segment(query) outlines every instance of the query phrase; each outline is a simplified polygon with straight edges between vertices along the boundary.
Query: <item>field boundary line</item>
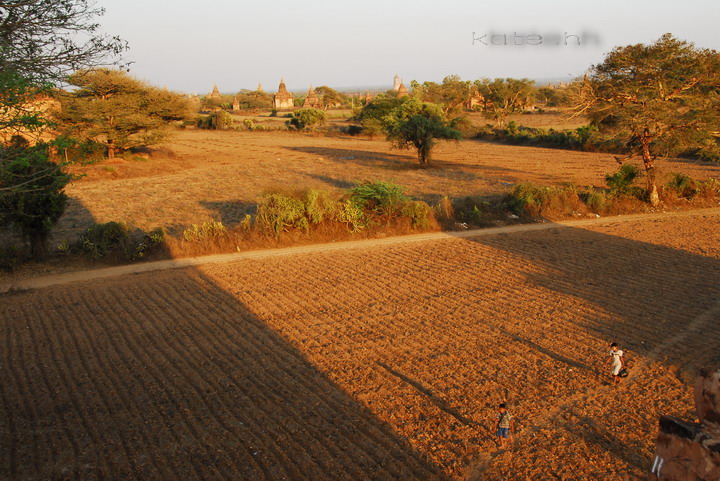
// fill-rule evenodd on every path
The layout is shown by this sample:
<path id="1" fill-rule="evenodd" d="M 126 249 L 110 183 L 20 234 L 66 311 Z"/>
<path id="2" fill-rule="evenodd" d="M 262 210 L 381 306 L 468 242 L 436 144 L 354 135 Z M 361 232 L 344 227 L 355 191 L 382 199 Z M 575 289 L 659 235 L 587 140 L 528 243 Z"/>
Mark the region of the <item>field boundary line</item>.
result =
<path id="1" fill-rule="evenodd" d="M 37 289 L 64 284 L 149 272 L 247 260 L 254 260 L 286 256 L 367 248 L 454 239 L 474 238 L 495 235 L 547 230 L 564 227 L 581 227 L 599 225 L 605 223 L 623 223 L 641 220 L 661 219 L 675 217 L 687 217 L 705 215 L 720 215 L 720 208 L 708 208 L 687 211 L 638 214 L 565 221 L 524 224 L 450 232 L 434 232 L 393 237 L 315 244 L 310 245 L 250 251 L 157 261 L 138 264 L 133 264 L 7 281 L 0 283 L 0 294 Z"/>

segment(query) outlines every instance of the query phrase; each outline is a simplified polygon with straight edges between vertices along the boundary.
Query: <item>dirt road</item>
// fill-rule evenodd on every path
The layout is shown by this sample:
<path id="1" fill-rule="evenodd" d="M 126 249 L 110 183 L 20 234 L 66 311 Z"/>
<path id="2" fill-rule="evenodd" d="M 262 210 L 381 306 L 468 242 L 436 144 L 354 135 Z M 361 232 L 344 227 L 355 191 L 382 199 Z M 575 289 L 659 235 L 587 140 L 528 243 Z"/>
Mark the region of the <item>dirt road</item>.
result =
<path id="1" fill-rule="evenodd" d="M 463 239 L 501 234 L 507 234 L 552 229 L 560 227 L 584 227 L 658 219 L 720 215 L 720 208 L 713 208 L 689 211 L 667 212 L 648 214 L 641 214 L 533 224 L 523 224 L 466 231 L 427 233 L 386 238 L 335 243 L 328 243 L 306 246 L 264 250 L 141 263 L 122 266 L 16 280 L 0 281 L 0 294 L 15 291 L 19 291 L 72 283 L 80 281 L 99 279 L 123 275 L 220 263 L 232 262 L 247 259 L 259 259 L 323 252 L 369 248 L 410 243 L 425 242 L 453 238 Z"/>

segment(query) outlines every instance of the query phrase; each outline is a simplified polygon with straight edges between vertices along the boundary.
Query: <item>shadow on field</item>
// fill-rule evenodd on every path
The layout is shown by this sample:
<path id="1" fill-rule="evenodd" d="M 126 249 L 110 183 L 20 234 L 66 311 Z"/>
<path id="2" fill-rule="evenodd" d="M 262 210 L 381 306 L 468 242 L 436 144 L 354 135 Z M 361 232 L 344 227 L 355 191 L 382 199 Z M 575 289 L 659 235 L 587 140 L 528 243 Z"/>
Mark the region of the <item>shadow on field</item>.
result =
<path id="1" fill-rule="evenodd" d="M 300 351 L 206 275 L 192 268 L 83 282 L 0 297 L 0 329 L 7 341 L 0 344 L 0 354 L 7 377 L 0 385 L 0 425 L 7 427 L 0 441 L 0 479 L 140 479 L 269 480 L 446 479 L 437 468 L 309 362 Z"/>
<path id="2" fill-rule="evenodd" d="M 630 465 L 641 471 L 647 469 L 648 461 L 644 453 L 636 446 L 631 446 L 617 441 L 617 434 L 610 431 L 602 426 L 595 420 L 588 417 L 580 416 L 576 423 L 564 423 L 563 427 L 570 433 L 590 444 L 598 445 L 602 450 L 612 454 L 614 458 Z"/>
<path id="3" fill-rule="evenodd" d="M 346 165 L 351 164 L 376 168 L 382 168 L 390 170 L 414 170 L 420 168 L 414 156 L 410 154 L 392 154 L 383 152 L 363 151 L 348 149 L 344 149 L 320 147 L 283 147 L 289 150 L 323 157 L 323 158 Z"/>
<path id="4" fill-rule="evenodd" d="M 257 212 L 257 204 L 238 200 L 236 201 L 200 201 L 199 204 L 204 208 L 214 211 L 218 214 L 219 220 L 227 227 L 235 227 L 242 221 L 246 215 L 255 215 Z"/>
<path id="5" fill-rule="evenodd" d="M 520 176 L 523 172 L 505 167 L 489 165 L 476 165 L 469 163 L 448 162 L 438 158 L 432 160 L 427 168 L 422 168 L 419 164 L 413 150 L 401 151 L 407 153 L 402 154 L 321 147 L 284 147 L 289 150 L 320 156 L 328 160 L 345 165 L 352 164 L 365 167 L 392 170 L 416 171 L 431 176 L 445 178 L 452 181 L 472 181 L 481 179 L 506 185 L 511 185 L 520 181 Z M 495 179 L 494 176 L 502 176 L 502 179 Z"/>
<path id="6" fill-rule="evenodd" d="M 599 307 L 611 317 L 610 322 L 578 315 L 576 325 L 609 342 L 614 341 L 638 354 L 681 368 L 685 373 L 685 380 L 691 383 L 699 367 L 720 367 L 720 356 L 717 349 L 720 344 L 720 333 L 717 328 L 717 319 L 720 314 L 720 260 L 672 248 L 576 228 L 559 226 L 554 229 L 525 232 L 520 235 L 506 234 L 479 237 L 469 240 L 508 252 L 544 269 L 526 273 L 528 281 L 548 289 L 585 300 Z"/>

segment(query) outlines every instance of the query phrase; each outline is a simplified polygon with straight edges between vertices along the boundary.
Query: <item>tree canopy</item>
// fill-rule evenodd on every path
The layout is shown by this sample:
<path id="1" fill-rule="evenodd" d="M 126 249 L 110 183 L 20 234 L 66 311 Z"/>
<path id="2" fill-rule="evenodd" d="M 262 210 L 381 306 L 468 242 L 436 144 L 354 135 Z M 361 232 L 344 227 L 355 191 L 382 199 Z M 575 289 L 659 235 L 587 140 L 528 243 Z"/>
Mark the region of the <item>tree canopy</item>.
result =
<path id="1" fill-rule="evenodd" d="M 116 152 L 136 147 L 152 145 L 162 141 L 167 135 L 169 122 L 189 119 L 191 115 L 191 105 L 185 97 L 166 90 L 150 86 L 130 76 L 125 71 L 104 69 L 76 72 L 69 78 L 69 82 L 79 88 L 61 97 L 62 107 L 58 117 L 66 128 L 69 135 L 102 143 L 107 146 L 108 156 L 113 158 Z"/>
<path id="2" fill-rule="evenodd" d="M 126 43 L 119 38 L 100 33 L 100 25 L 93 20 L 105 14 L 104 8 L 97 8 L 93 0 L 11 0 L 0 3 L 0 70 L 4 72 L 12 71 L 33 84 L 61 83 L 68 74 L 74 71 L 101 65 L 115 64 L 119 54 L 126 49 Z"/>
<path id="3" fill-rule="evenodd" d="M 475 89 L 470 81 L 464 81 L 457 75 L 451 75 L 444 78 L 441 84 L 434 82 L 424 82 L 421 84 L 415 81 L 411 82 L 412 89 L 422 101 L 436 104 L 440 106 L 444 112 L 446 116 L 453 117 L 461 115 L 464 109 L 464 105 L 474 93 Z"/>
<path id="4" fill-rule="evenodd" d="M 593 66 L 578 86 L 576 112 L 588 114 L 593 122 L 607 138 L 622 140 L 629 157 L 640 154 L 645 167 L 649 200 L 654 205 L 659 204 L 654 161 L 658 155 L 672 155 L 695 150 L 718 153 L 718 138 L 720 134 L 720 56 L 717 51 L 696 48 L 693 44 L 679 40 L 668 33 L 651 45 L 639 44 L 616 48 L 609 53 L 602 63 Z"/>
<path id="5" fill-rule="evenodd" d="M 400 148 L 408 148 L 412 146 L 416 148 L 420 166 L 427 167 L 431 159 L 432 148 L 436 145 L 438 139 L 447 139 L 458 140 L 462 137 L 460 132 L 453 128 L 453 123 L 448 121 L 446 116 L 442 109 L 436 104 L 421 101 L 415 97 L 405 97 L 381 119 L 388 138 L 395 145 Z"/>
<path id="6" fill-rule="evenodd" d="M 497 78 L 493 80 L 486 78 L 475 81 L 475 85 L 480 94 L 484 97 L 484 111 L 486 116 L 495 120 L 496 124 L 500 127 L 505 125 L 507 116 L 513 113 L 522 112 L 533 99 L 535 92 L 535 82 L 525 78 L 521 79 L 507 78 Z"/>

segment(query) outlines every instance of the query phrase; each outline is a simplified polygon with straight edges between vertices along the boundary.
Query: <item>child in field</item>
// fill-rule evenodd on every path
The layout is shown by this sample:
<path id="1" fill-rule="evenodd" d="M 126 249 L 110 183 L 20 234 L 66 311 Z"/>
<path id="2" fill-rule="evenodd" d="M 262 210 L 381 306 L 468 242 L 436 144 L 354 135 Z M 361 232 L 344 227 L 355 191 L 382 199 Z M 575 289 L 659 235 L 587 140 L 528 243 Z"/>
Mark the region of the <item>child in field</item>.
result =
<path id="1" fill-rule="evenodd" d="M 513 426 L 513 418 L 511 414 L 507 412 L 506 405 L 502 402 L 499 406 L 499 411 L 496 416 L 496 434 L 498 438 L 497 444 L 502 448 L 510 437 L 510 433 Z"/>
<path id="2" fill-rule="evenodd" d="M 609 364 L 613 378 L 613 386 L 618 386 L 621 380 L 620 371 L 625 368 L 624 352 L 618 348 L 617 343 L 613 342 L 611 345 L 610 357 L 608 359 L 607 364 Z"/>

